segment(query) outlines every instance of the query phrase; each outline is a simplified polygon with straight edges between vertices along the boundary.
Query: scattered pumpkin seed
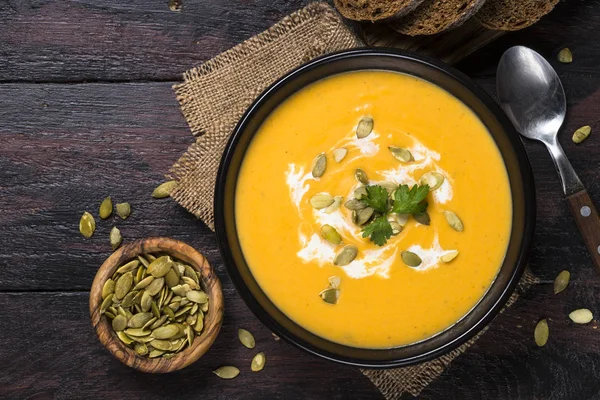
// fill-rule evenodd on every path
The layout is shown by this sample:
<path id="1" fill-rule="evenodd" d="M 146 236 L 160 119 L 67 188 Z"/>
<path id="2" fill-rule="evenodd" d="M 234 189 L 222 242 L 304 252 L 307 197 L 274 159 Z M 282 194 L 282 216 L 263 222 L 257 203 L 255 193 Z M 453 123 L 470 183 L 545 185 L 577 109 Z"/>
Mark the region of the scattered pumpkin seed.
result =
<path id="1" fill-rule="evenodd" d="M 214 374 L 223 379 L 232 379 L 238 376 L 240 371 L 239 370 L 239 369 L 233 366 L 223 366 L 213 371 Z"/>
<path id="2" fill-rule="evenodd" d="M 333 154 L 334 160 L 338 163 L 339 163 L 346 157 L 348 150 L 345 148 L 338 148 L 333 150 Z"/>
<path id="3" fill-rule="evenodd" d="M 326 208 L 333 204 L 334 203 L 334 199 L 330 194 L 326 193 L 319 193 L 314 196 L 310 199 L 310 203 L 313 208 L 317 209 L 321 209 Z"/>
<path id="4" fill-rule="evenodd" d="M 463 222 L 461 220 L 455 213 L 451 211 L 445 210 L 444 215 L 450 227 L 454 230 L 458 232 L 463 232 L 464 228 Z"/>
<path id="5" fill-rule="evenodd" d="M 408 162 L 414 161 L 414 158 L 411 152 L 405 148 L 393 146 L 388 147 L 392 155 L 399 161 L 407 163 Z"/>
<path id="6" fill-rule="evenodd" d="M 428 185 L 431 191 L 438 189 L 443 183 L 445 179 L 444 175 L 440 173 L 435 171 L 425 173 L 420 179 L 419 182 L 422 185 Z"/>
<path id="7" fill-rule="evenodd" d="M 356 224 L 360 226 L 363 225 L 368 222 L 371 217 L 373 216 L 374 210 L 374 209 L 370 207 L 366 207 L 358 212 L 357 217 Z"/>
<path id="8" fill-rule="evenodd" d="M 338 266 L 344 266 L 349 264 L 357 257 L 358 253 L 358 248 L 354 245 L 347 245 L 334 257 L 334 264 Z"/>
<path id="9" fill-rule="evenodd" d="M 419 223 L 423 225 L 429 226 L 430 224 L 430 216 L 428 212 L 427 211 L 423 211 L 425 212 L 414 214 L 413 213 L 413 218 Z"/>
<path id="10" fill-rule="evenodd" d="M 357 138 L 360 139 L 364 138 L 370 135 L 373 129 L 374 125 L 374 121 L 372 117 L 370 116 L 363 116 L 360 120 L 357 126 L 356 131 Z"/>
<path id="11" fill-rule="evenodd" d="M 178 183 L 175 179 L 170 181 L 164 182 L 154 189 L 152 196 L 153 197 L 157 199 L 169 197 L 172 190 L 176 187 L 177 187 Z"/>
<path id="12" fill-rule="evenodd" d="M 341 236 L 333 226 L 326 224 L 321 227 L 321 233 L 324 239 L 325 239 L 330 243 L 332 244 L 337 245 L 341 244 L 342 240 Z"/>
<path id="13" fill-rule="evenodd" d="M 358 168 L 355 172 L 355 177 L 357 180 L 359 182 L 365 185 L 368 185 L 369 181 L 367 174 L 362 169 Z"/>
<path id="14" fill-rule="evenodd" d="M 122 237 L 120 231 L 117 227 L 113 227 L 110 233 L 110 243 L 113 251 L 117 249 L 120 245 L 122 241 Z"/>
<path id="15" fill-rule="evenodd" d="M 570 272 L 566 270 L 564 270 L 559 273 L 555 279 L 554 284 L 554 294 L 558 294 L 566 289 L 569 283 L 570 279 Z"/>
<path id="16" fill-rule="evenodd" d="M 591 127 L 588 125 L 578 128 L 574 133 L 572 139 L 574 143 L 578 144 L 582 142 L 590 135 L 591 131 Z"/>
<path id="17" fill-rule="evenodd" d="M 571 63 L 573 60 L 572 53 L 570 49 L 568 48 L 564 48 L 559 51 L 559 52 L 557 56 L 558 61 L 562 63 Z"/>
<path id="18" fill-rule="evenodd" d="M 124 220 L 130 215 L 131 211 L 131 207 L 129 203 L 125 202 L 124 203 L 120 203 L 116 204 L 116 211 L 120 218 Z"/>
<path id="19" fill-rule="evenodd" d="M 332 287 L 328 287 L 319 294 L 323 301 L 329 304 L 337 304 L 338 299 L 340 294 L 340 290 Z"/>
<path id="20" fill-rule="evenodd" d="M 541 319 L 537 324 L 534 331 L 534 339 L 536 344 L 540 347 L 542 347 L 547 343 L 549 335 L 549 327 L 546 319 Z"/>
<path id="21" fill-rule="evenodd" d="M 341 196 L 334 196 L 334 202 L 324 210 L 327 213 L 331 213 L 337 210 L 340 206 L 343 200 L 343 197 Z"/>
<path id="22" fill-rule="evenodd" d="M 593 320 L 593 316 L 592 312 L 588 309 L 582 308 L 583 309 L 578 309 L 574 311 L 569 314 L 569 318 L 574 322 L 578 324 L 586 324 L 592 321 Z"/>
<path id="23" fill-rule="evenodd" d="M 255 355 L 252 360 L 251 365 L 251 369 L 253 372 L 257 372 L 261 371 L 264 367 L 266 362 L 266 358 L 264 352 L 260 352 Z"/>
<path id="24" fill-rule="evenodd" d="M 361 210 L 367 207 L 363 202 L 357 199 L 352 199 L 348 201 L 343 205 L 348 209 L 351 210 Z"/>
<path id="25" fill-rule="evenodd" d="M 456 250 L 450 250 L 440 257 L 440 260 L 445 263 L 448 263 L 455 259 L 458 255 L 460 253 Z"/>
<path id="26" fill-rule="evenodd" d="M 101 203 L 99 209 L 99 214 L 100 218 L 105 219 L 107 219 L 112 213 L 113 209 L 113 205 L 112 200 L 110 196 L 107 196 Z"/>
<path id="27" fill-rule="evenodd" d="M 414 253 L 410 251 L 404 251 L 401 253 L 401 257 L 405 264 L 411 267 L 418 267 L 422 262 L 421 258 L 415 253 Z"/>
<path id="28" fill-rule="evenodd" d="M 247 348 L 251 349 L 255 347 L 255 340 L 252 334 L 248 331 L 242 328 L 238 329 L 238 337 L 241 343 Z"/>
<path id="29" fill-rule="evenodd" d="M 327 167 L 327 158 L 325 153 L 322 153 L 317 156 L 313 162 L 312 173 L 313 177 L 315 178 L 319 178 L 324 175 L 325 172 Z"/>
<path id="30" fill-rule="evenodd" d="M 79 226 L 80 232 L 84 237 L 89 238 L 93 235 L 96 227 L 95 219 L 90 213 L 85 211 L 80 219 Z"/>

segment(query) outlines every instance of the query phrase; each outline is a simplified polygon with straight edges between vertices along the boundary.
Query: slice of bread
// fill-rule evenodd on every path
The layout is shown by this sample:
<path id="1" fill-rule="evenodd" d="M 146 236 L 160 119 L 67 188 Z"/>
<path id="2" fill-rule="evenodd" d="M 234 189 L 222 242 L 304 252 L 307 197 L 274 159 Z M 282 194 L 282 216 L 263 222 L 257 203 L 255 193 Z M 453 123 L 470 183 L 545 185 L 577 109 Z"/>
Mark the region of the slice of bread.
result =
<path id="1" fill-rule="evenodd" d="M 542 17 L 550 12 L 558 2 L 560 0 L 488 0 L 476 15 L 476 19 L 487 28 L 495 30 L 510 31 L 522 29 L 528 27 L 536 22 Z"/>
<path id="2" fill-rule="evenodd" d="M 375 21 L 385 19 L 392 17 L 400 17 L 412 11 L 425 0 L 334 0 L 334 3 L 339 12 L 346 18 L 358 21 Z"/>
<path id="3" fill-rule="evenodd" d="M 486 0 L 425 0 L 416 10 L 402 18 L 390 22 L 390 26 L 399 33 L 412 36 L 423 35 L 432 35 L 458 27 L 466 21 L 472 16 L 482 7 Z"/>

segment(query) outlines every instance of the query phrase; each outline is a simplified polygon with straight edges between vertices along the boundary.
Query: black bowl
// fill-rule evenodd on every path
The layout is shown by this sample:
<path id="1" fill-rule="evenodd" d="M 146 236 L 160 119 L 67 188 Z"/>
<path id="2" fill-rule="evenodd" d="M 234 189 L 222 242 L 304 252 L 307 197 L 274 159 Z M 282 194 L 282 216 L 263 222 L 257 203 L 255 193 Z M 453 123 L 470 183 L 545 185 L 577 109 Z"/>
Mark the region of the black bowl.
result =
<path id="1" fill-rule="evenodd" d="M 535 225 L 535 189 L 528 159 L 522 144 L 511 123 L 493 100 L 463 74 L 438 61 L 408 53 L 382 49 L 358 49 L 328 55 L 312 61 L 291 72 L 264 91 L 247 110 L 235 129 L 225 149 L 218 173 L 215 196 L 215 224 L 220 250 L 229 274 L 240 295 L 258 318 L 280 337 L 309 352 L 334 361 L 365 367 L 397 367 L 430 360 L 458 347 L 476 334 L 497 314 L 513 292 L 524 270 Z M 335 74 L 357 70 L 382 70 L 406 73 L 429 81 L 446 90 L 472 109 L 485 125 L 493 137 L 504 159 L 512 192 L 513 214 L 511 237 L 503 264 L 494 282 L 479 303 L 461 320 L 440 334 L 418 343 L 390 349 L 368 349 L 351 347 L 329 341 L 310 332 L 290 319 L 270 301 L 254 278 L 245 260 L 237 235 L 234 207 L 237 177 L 246 151 L 255 133 L 267 116 L 289 96 L 313 82 Z"/>

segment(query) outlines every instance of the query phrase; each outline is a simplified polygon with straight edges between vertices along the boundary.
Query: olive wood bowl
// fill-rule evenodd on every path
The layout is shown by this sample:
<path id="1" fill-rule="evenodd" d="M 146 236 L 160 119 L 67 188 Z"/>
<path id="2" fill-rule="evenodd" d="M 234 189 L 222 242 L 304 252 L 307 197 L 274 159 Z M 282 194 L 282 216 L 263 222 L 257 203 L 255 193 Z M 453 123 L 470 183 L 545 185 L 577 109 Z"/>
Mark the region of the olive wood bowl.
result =
<path id="1" fill-rule="evenodd" d="M 221 285 L 218 277 L 202 254 L 187 244 L 168 238 L 147 238 L 122 246 L 107 259 L 98 270 L 91 287 L 89 304 L 91 321 L 100 341 L 114 357 L 131 368 L 150 373 L 167 373 L 181 369 L 198 360 L 211 347 L 219 332 L 223 317 L 223 297 Z M 206 292 L 209 298 L 209 309 L 205 316 L 204 323 L 204 329 L 199 336 L 196 336 L 191 346 L 169 359 L 140 356 L 120 341 L 113 329 L 109 318 L 99 312 L 102 301 L 102 289 L 105 282 L 111 277 L 118 267 L 133 259 L 138 255 L 158 252 L 166 253 L 187 263 L 201 273 L 201 288 Z"/>

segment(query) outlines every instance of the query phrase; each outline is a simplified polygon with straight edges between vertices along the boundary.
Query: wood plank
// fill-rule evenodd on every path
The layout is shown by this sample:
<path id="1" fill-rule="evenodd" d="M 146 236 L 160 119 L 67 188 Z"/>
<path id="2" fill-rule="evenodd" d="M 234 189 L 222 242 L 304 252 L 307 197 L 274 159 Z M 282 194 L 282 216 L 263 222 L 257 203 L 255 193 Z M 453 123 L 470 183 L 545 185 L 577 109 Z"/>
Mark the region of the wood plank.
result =
<path id="1" fill-rule="evenodd" d="M 381 399 L 381 395 L 357 369 L 319 359 L 274 338 L 266 328 L 252 316 L 240 299 L 229 291 L 226 295 L 225 318 L 223 328 L 217 340 L 205 356 L 185 369 L 169 374 L 148 374 L 136 371 L 120 363 L 100 344 L 90 323 L 87 306 L 88 293 L 24 293 L 0 294 L 0 320 L 4 321 L 3 332 L 0 336 L 0 363 L 2 370 L 0 377 L 0 399 L 72 399 L 77 398 L 100 399 L 233 399 L 309 399 L 322 398 L 343 400 L 348 398 Z M 210 372 L 223 364 L 239 366 L 241 373 L 234 381 L 220 380 Z M 243 327 L 254 333 L 257 343 L 255 350 L 245 349 L 237 339 L 237 327 Z M 265 369 L 259 373 L 250 372 L 250 362 L 257 351 L 265 351 L 267 358 Z"/>
<path id="2" fill-rule="evenodd" d="M 150 198 L 151 190 L 163 180 L 163 175 L 193 141 L 168 83 L 140 83 L 136 84 L 87 84 L 67 85 L 45 84 L 0 84 L 0 133 L 3 143 L 0 147 L 0 215 L 4 234 L 0 236 L 0 248 L 4 249 L 3 257 L 18 269 L 0 268 L 0 290 L 88 290 L 96 270 L 110 253 L 108 234 L 114 223 L 121 229 L 125 241 L 152 236 L 171 236 L 186 242 L 203 252 L 223 277 L 225 273 L 212 232 L 190 214 L 168 199 L 159 201 Z M 538 228 L 531 261 L 535 272 L 550 280 L 562 268 L 577 268 L 590 262 L 564 199 L 550 158 L 542 144 L 527 141 L 526 145 L 533 165 L 538 193 Z M 600 200 L 600 186 L 594 185 L 600 178 L 596 155 L 600 150 L 600 137 L 593 133 L 583 145 L 575 145 L 570 140 L 570 133 L 583 124 L 600 125 L 600 116 L 594 111 L 600 99 L 600 92 L 588 94 L 600 81 L 589 81 L 587 74 L 571 74 L 565 82 L 569 96 L 569 117 L 561 139 L 566 152 L 597 204 Z M 116 201 L 130 201 L 133 208 L 132 216 L 126 222 L 114 217 L 109 221 L 98 221 L 96 234 L 88 241 L 78 233 L 78 222 L 82 211 L 88 210 L 96 214 L 99 203 L 108 194 Z M 478 80 L 488 92 L 494 89 L 493 79 L 486 78 Z"/>

